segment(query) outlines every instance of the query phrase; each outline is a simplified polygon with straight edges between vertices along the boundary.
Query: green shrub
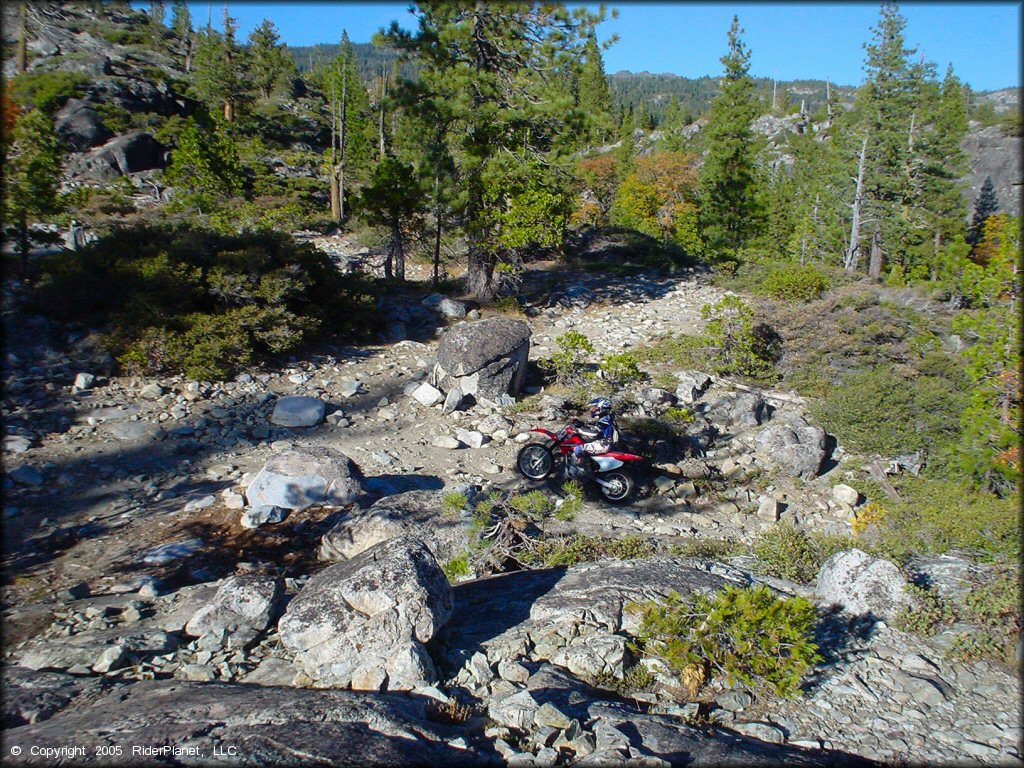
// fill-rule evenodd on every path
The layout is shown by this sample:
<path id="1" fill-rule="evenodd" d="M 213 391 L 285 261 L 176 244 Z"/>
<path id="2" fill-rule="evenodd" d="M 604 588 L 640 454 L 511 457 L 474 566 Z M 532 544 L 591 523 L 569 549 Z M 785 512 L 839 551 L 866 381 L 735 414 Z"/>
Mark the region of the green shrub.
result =
<path id="1" fill-rule="evenodd" d="M 28 108 L 37 107 L 48 113 L 53 113 L 58 109 L 70 98 L 80 95 L 91 78 L 80 72 L 53 71 L 51 72 L 30 72 L 17 75 L 11 79 L 8 85 L 11 99 L 20 106 Z"/>
<path id="2" fill-rule="evenodd" d="M 852 451 L 893 456 L 946 443 L 955 439 L 959 432 L 959 416 L 967 402 L 965 396 L 952 381 L 935 376 L 920 376 L 909 378 L 900 374 L 894 365 L 884 365 L 874 369 L 849 374 L 820 402 L 813 405 L 811 411 L 824 428 L 835 435 L 844 447 Z"/>
<path id="3" fill-rule="evenodd" d="M 928 637 L 959 624 L 966 623 L 973 625 L 973 630 L 959 633 L 949 651 L 950 656 L 966 660 L 989 658 L 1011 663 L 1015 655 L 1015 645 L 1020 635 L 1022 625 L 1019 607 L 1021 597 L 1020 572 L 1018 563 L 1002 561 L 981 575 L 974 576 L 971 589 L 961 596 L 946 598 L 929 588 L 913 585 L 908 588 L 912 603 L 897 615 L 894 624 L 900 630 Z"/>
<path id="4" fill-rule="evenodd" d="M 779 696 L 792 697 L 798 694 L 801 679 L 821 657 L 811 636 L 816 619 L 814 605 L 802 597 L 778 598 L 766 587 L 740 588 L 730 586 L 712 595 L 698 594 L 686 599 L 673 592 L 662 602 L 649 601 L 629 608 L 640 613 L 641 621 L 634 646 L 638 652 L 662 658 L 679 675 L 694 665 L 707 665 L 724 676 L 730 684 L 737 682 L 754 690 L 765 689 Z"/>
<path id="5" fill-rule="evenodd" d="M 459 516 L 468 505 L 468 497 L 463 493 L 452 492 L 445 494 L 442 498 L 442 515 L 449 518 Z"/>
<path id="6" fill-rule="evenodd" d="M 754 324 L 753 310 L 737 296 L 727 296 L 715 304 L 703 305 L 701 315 L 707 322 L 705 333 L 706 342 L 714 349 L 713 368 L 716 374 L 738 374 L 759 381 L 774 381 L 777 376 L 774 369 L 774 361 L 778 353 L 779 341 L 770 328 L 763 324 Z"/>
<path id="7" fill-rule="evenodd" d="M 710 357 L 705 340 L 700 337 L 680 334 L 665 336 L 645 347 L 639 348 L 636 352 L 637 359 L 641 362 L 651 363 L 661 367 L 669 366 L 684 369 L 710 367 Z M 670 385 L 664 388 L 672 389 L 676 386 L 674 376 Z"/>
<path id="8" fill-rule="evenodd" d="M 140 226 L 116 230 L 70 259 L 58 254 L 42 261 L 42 276 L 36 297 L 38 310 L 63 320 L 73 320 L 107 328 L 107 346 L 128 370 L 149 374 L 179 372 L 204 381 L 229 376 L 236 368 L 294 349 L 327 331 L 349 335 L 364 333 L 377 325 L 369 291 L 360 281 L 339 274 L 326 255 L 283 234 L 265 232 L 226 236 L 187 226 Z"/>
<path id="9" fill-rule="evenodd" d="M 637 535 L 628 535 L 620 539 L 589 536 L 582 534 L 576 534 L 571 536 L 545 539 L 538 546 L 538 554 L 547 566 L 570 566 L 580 563 L 606 558 L 623 559 L 635 559 L 653 556 L 656 552 L 656 546 L 647 539 Z"/>
<path id="10" fill-rule="evenodd" d="M 819 269 L 812 266 L 782 265 L 769 270 L 759 284 L 758 292 L 785 301 L 806 302 L 816 298 L 831 287 L 831 282 L 828 276 Z"/>
<path id="11" fill-rule="evenodd" d="M 686 407 L 670 407 L 662 414 L 662 418 L 677 425 L 684 426 L 693 423 L 696 417 L 692 410 Z"/>
<path id="12" fill-rule="evenodd" d="M 955 481 L 923 477 L 902 479 L 898 489 L 903 502 L 891 500 L 880 501 L 887 513 L 878 524 L 877 548 L 891 559 L 904 560 L 914 554 L 925 552 L 939 554 L 956 550 L 967 551 L 990 559 L 1003 556 L 1018 557 L 1021 550 L 1021 531 L 1018 500 L 1014 498 L 1003 499 L 988 493 L 970 489 Z"/>
<path id="13" fill-rule="evenodd" d="M 748 546 L 739 541 L 712 539 L 695 539 L 681 544 L 672 545 L 669 552 L 674 556 L 687 557 L 700 559 L 719 560 L 738 555 L 747 554 L 749 550 Z"/>
<path id="14" fill-rule="evenodd" d="M 445 574 L 451 583 L 455 583 L 461 578 L 467 577 L 472 575 L 472 571 L 469 562 L 469 553 L 465 553 L 453 558 L 446 562 L 442 569 Z"/>
<path id="15" fill-rule="evenodd" d="M 584 378 L 587 357 L 595 352 L 595 348 L 586 336 L 576 331 L 569 331 L 555 339 L 560 350 L 547 360 L 540 361 L 540 365 L 550 371 L 558 382 L 564 384 L 574 384 L 581 383 Z"/>
<path id="16" fill-rule="evenodd" d="M 644 376 L 639 367 L 637 358 L 631 353 L 613 353 L 605 356 L 599 364 L 599 369 L 604 379 L 616 390 L 624 389 L 642 380 Z"/>
<path id="17" fill-rule="evenodd" d="M 815 531 L 809 533 L 788 523 L 781 523 L 757 534 L 752 548 L 759 561 L 759 566 L 768 574 L 804 584 L 812 583 L 816 578 L 821 566 L 827 558 L 836 552 L 857 546 L 851 537 L 826 534 Z"/>
<path id="18" fill-rule="evenodd" d="M 559 520 L 568 521 L 574 520 L 582 509 L 583 501 L 583 490 L 580 484 L 575 480 L 569 480 L 563 484 L 562 489 L 563 496 L 562 503 L 557 509 L 554 516 Z"/>

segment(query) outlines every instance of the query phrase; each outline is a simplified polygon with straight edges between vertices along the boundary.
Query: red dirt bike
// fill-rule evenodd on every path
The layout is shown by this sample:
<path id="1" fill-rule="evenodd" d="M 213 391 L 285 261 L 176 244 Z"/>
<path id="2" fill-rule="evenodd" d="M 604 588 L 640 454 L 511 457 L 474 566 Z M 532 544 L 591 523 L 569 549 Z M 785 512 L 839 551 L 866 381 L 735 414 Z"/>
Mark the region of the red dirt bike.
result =
<path id="1" fill-rule="evenodd" d="M 516 464 L 520 473 L 531 480 L 543 480 L 551 475 L 559 461 L 563 464 L 566 479 L 589 477 L 598 484 L 605 499 L 614 503 L 623 503 L 633 494 L 634 482 L 629 466 L 633 462 L 644 461 L 643 457 L 629 453 L 614 451 L 596 455 L 584 454 L 583 461 L 591 460 L 595 463 L 591 474 L 573 462 L 573 448 L 584 443 L 577 431 L 580 421 L 574 420 L 556 433 L 540 428 L 529 430 L 546 436 L 545 442 L 529 442 L 519 451 Z"/>

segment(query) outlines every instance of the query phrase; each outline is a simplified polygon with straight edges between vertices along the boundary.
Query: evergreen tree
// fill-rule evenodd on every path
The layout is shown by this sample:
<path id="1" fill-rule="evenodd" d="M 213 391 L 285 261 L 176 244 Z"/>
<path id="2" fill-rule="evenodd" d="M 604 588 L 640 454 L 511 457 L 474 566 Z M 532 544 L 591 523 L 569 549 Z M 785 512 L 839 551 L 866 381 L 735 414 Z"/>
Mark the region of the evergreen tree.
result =
<path id="1" fill-rule="evenodd" d="M 924 92 L 926 98 L 920 110 L 925 127 L 915 148 L 920 170 L 916 204 L 913 210 L 912 222 L 921 230 L 922 240 L 918 250 L 924 251 L 916 260 L 922 265 L 928 265 L 932 280 L 936 279 L 942 256 L 943 245 L 964 234 L 965 208 L 962 178 L 969 170 L 968 159 L 960 146 L 968 131 L 966 101 L 964 87 L 949 65 L 940 88 L 937 83 L 927 83 Z"/>
<path id="2" fill-rule="evenodd" d="M 165 29 L 165 20 L 166 10 L 165 3 L 160 0 L 151 0 L 149 7 L 149 24 L 151 37 L 154 43 L 158 45 L 162 42 Z"/>
<path id="3" fill-rule="evenodd" d="M 270 99 L 273 89 L 294 72 L 294 61 L 284 44 L 280 43 L 280 37 L 273 23 L 268 19 L 264 19 L 260 25 L 251 32 L 248 39 L 250 68 L 254 84 L 264 99 Z"/>
<path id="4" fill-rule="evenodd" d="M 191 13 L 185 0 L 175 0 L 172 9 L 172 16 L 171 29 L 174 36 L 180 43 L 182 51 L 182 67 L 186 73 L 191 73 L 192 57 L 194 53 L 195 37 L 192 27 Z"/>
<path id="5" fill-rule="evenodd" d="M 192 89 L 199 100 L 203 102 L 211 113 L 221 112 L 227 122 L 234 122 L 238 109 L 250 100 L 252 89 L 246 53 L 237 43 L 235 38 L 236 28 L 235 20 L 225 13 L 224 24 L 225 30 L 222 34 L 208 26 L 198 37 L 192 71 Z"/>
<path id="6" fill-rule="evenodd" d="M 583 62 L 581 66 L 578 81 L 578 105 L 583 114 L 587 117 L 588 125 L 587 137 L 589 146 L 590 142 L 603 143 L 613 135 L 614 125 L 612 116 L 613 104 L 611 93 L 605 73 L 602 55 L 595 35 L 589 34 L 583 52 Z"/>
<path id="7" fill-rule="evenodd" d="M 999 206 L 994 184 L 991 176 L 986 176 L 974 204 L 974 209 L 968 234 L 967 241 L 970 245 L 975 246 L 981 242 L 985 229 L 985 223 L 989 217 L 997 212 Z"/>
<path id="8" fill-rule="evenodd" d="M 701 218 L 706 243 L 713 251 L 734 253 L 758 232 L 762 216 L 757 188 L 758 182 L 755 139 L 751 126 L 758 109 L 753 82 L 749 75 L 750 53 L 741 40 L 738 17 L 734 17 L 728 36 L 729 53 L 721 59 L 726 68 L 720 96 L 714 100 L 707 125 L 704 130 L 707 152 L 701 178 Z"/>
<path id="9" fill-rule="evenodd" d="M 554 245 L 564 234 L 571 208 L 569 157 L 575 134 L 565 128 L 578 112 L 561 76 L 553 79 L 550 74 L 572 71 L 598 18 L 582 8 L 570 12 L 555 3 L 502 3 L 481 1 L 471 5 L 455 2 L 421 2 L 413 9 L 419 23 L 417 33 L 405 32 L 394 23 L 384 37 L 389 45 L 420 64 L 421 92 L 442 103 L 451 120 L 452 153 L 464 189 L 457 203 L 468 245 L 467 291 L 488 301 L 508 282 L 523 251 L 531 245 Z"/>
<path id="10" fill-rule="evenodd" d="M 191 117 L 186 123 L 178 138 L 178 145 L 172 154 L 172 161 L 165 174 L 167 181 L 175 187 L 174 204 L 177 208 L 195 207 L 200 214 L 208 213 L 223 204 L 226 199 L 242 194 L 244 177 L 238 155 L 237 147 L 225 122 L 219 122 L 212 128 L 198 125 Z"/>
<path id="11" fill-rule="evenodd" d="M 2 217 L 4 224 L 14 226 L 17 230 L 22 277 L 27 278 L 30 241 L 29 226 L 43 217 L 57 212 L 61 206 L 58 191 L 64 152 L 49 115 L 37 108 L 16 116 L 9 138 L 4 140 L 4 150 L 2 202 Z M 5 108 L 5 124 L 14 112 Z"/>
<path id="12" fill-rule="evenodd" d="M 409 229 L 416 226 L 424 208 L 425 199 L 423 191 L 416 182 L 415 170 L 412 166 L 393 157 L 385 157 L 376 167 L 369 183 L 361 190 L 360 203 L 360 214 L 369 224 L 386 228 L 388 232 L 387 256 L 385 263 L 385 278 L 394 276 L 401 280 L 405 280 L 405 261 L 407 234 Z"/>
<path id="13" fill-rule="evenodd" d="M 866 83 L 858 92 L 853 113 L 859 124 L 860 134 L 866 142 L 864 153 L 861 222 L 869 235 L 860 242 L 871 242 L 869 273 L 874 277 L 879 277 L 886 256 L 902 266 L 909 264 L 909 253 L 915 242 L 922 238 L 923 231 L 916 233 L 911 211 L 918 205 L 922 189 L 920 156 L 918 146 L 923 116 L 919 111 L 929 66 L 914 61 L 915 50 L 904 47 L 905 20 L 894 3 L 886 3 L 882 6 L 880 22 L 873 32 L 873 42 L 865 46 L 867 77 Z"/>
<path id="14" fill-rule="evenodd" d="M 373 158 L 374 131 L 368 95 L 358 72 L 355 51 L 348 37 L 347 31 L 343 31 L 338 55 L 317 73 L 317 78 L 326 97 L 331 118 L 331 141 L 327 160 L 332 218 L 339 223 L 345 219 L 345 199 L 349 182 L 365 180 Z"/>

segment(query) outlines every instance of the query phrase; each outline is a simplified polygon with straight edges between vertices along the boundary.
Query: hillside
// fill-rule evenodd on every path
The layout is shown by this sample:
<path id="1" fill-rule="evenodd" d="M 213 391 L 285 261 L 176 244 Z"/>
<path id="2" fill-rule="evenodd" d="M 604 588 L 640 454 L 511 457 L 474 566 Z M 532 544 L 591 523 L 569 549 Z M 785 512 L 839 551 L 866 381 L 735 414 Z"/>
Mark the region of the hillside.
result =
<path id="1" fill-rule="evenodd" d="M 1020 137 L 1004 114 L 1016 92 L 974 95 L 992 108 L 967 110 L 957 81 L 928 81 L 912 109 L 831 84 L 832 114 L 821 81 L 781 82 L 770 110 L 771 80 L 616 73 L 564 53 L 562 32 L 518 5 L 479 3 L 493 72 L 468 78 L 458 57 L 431 59 L 407 40 L 414 63 L 385 83 L 395 102 L 380 97 L 394 55 L 363 44 L 286 49 L 268 28 L 248 41 L 154 18 L 126 3 L 35 3 L 25 13 L 26 71 L 19 72 L 20 7 L 4 4 L 3 389 L 3 733 L 7 762 L 194 764 L 225 760 L 263 765 L 754 765 L 1005 764 L 1021 760 L 1020 411 L 1018 308 Z M 867 149 L 876 112 L 889 113 L 898 165 Z"/>

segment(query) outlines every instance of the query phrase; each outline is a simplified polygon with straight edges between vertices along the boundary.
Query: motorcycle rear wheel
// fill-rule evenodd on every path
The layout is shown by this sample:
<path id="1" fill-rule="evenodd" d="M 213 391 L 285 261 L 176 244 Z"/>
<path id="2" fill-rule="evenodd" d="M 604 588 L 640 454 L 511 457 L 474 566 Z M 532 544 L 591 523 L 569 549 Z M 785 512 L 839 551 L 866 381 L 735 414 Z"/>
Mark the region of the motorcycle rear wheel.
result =
<path id="1" fill-rule="evenodd" d="M 609 485 L 600 485 L 601 492 L 605 499 L 612 503 L 623 503 L 632 496 L 634 488 L 634 484 L 633 480 L 629 474 L 618 471 L 611 471 L 601 475 L 601 480 Z"/>
<path id="2" fill-rule="evenodd" d="M 538 443 L 529 443 L 520 450 L 517 456 L 516 466 L 520 473 L 529 479 L 537 481 L 546 479 L 553 471 L 555 463 L 553 454 L 548 446 Z"/>

